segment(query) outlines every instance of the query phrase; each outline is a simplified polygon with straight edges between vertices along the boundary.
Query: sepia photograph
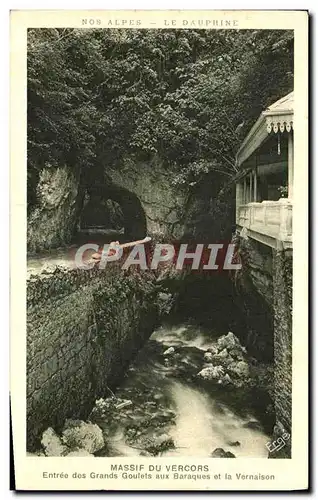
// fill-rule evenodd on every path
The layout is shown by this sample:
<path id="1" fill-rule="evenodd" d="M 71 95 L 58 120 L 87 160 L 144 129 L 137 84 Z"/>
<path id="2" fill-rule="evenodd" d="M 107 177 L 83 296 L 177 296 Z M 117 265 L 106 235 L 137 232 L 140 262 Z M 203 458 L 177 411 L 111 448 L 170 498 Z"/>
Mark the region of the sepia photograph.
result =
<path id="1" fill-rule="evenodd" d="M 28 446 L 43 455 L 149 456 L 290 457 L 291 429 L 291 356 L 292 214 L 293 160 L 293 32 L 269 30 L 217 31 L 208 30 L 30 29 L 28 33 L 28 300 L 27 316 L 28 322 Z M 162 266 L 143 266 L 141 249 L 126 257 L 124 270 L 114 262 L 99 270 L 99 258 L 91 271 L 76 266 L 76 251 L 85 244 L 88 258 L 91 244 L 135 245 L 138 240 L 151 253 L 158 241 L 163 255 L 170 256 L 163 244 L 174 244 L 175 254 Z M 202 244 L 233 244 L 242 264 L 236 270 L 176 268 L 174 260 L 179 242 L 187 246 L 184 261 L 196 258 L 203 261 Z"/>
<path id="2" fill-rule="evenodd" d="M 58 24 L 26 28 L 26 168 L 25 203 L 26 257 L 25 308 L 26 338 L 25 369 L 26 373 L 25 458 L 41 465 L 40 480 L 61 482 L 57 489 L 65 488 L 61 471 L 68 458 L 78 459 L 77 467 L 94 458 L 84 473 L 74 472 L 79 489 L 86 479 L 96 482 L 96 489 L 130 489 L 129 481 L 143 481 L 141 489 L 154 489 L 154 478 L 162 489 L 186 489 L 187 480 L 193 489 L 217 489 L 218 458 L 237 458 L 218 479 L 252 484 L 254 489 L 271 489 L 277 478 L 274 466 L 262 469 L 262 459 L 286 468 L 295 458 L 293 447 L 295 422 L 292 418 L 294 374 L 294 242 L 293 203 L 298 169 L 306 170 L 305 157 L 294 162 L 297 110 L 295 91 L 295 29 L 239 29 L 235 14 L 229 22 L 212 12 L 211 17 L 191 21 L 190 15 L 144 27 L 137 17 L 81 18 L 77 28 Z M 54 457 L 64 458 L 57 470 L 48 466 Z M 234 472 L 241 458 L 253 460 Z M 125 483 L 111 488 L 116 480 Z"/>

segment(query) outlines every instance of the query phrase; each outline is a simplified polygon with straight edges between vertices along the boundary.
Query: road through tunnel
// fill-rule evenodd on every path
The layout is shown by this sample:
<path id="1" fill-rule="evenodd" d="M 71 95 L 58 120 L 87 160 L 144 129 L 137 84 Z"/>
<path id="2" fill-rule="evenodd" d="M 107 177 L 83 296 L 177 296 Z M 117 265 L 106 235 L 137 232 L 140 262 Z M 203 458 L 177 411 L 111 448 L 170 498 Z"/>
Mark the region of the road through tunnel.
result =
<path id="1" fill-rule="evenodd" d="M 124 188 L 113 185 L 100 185 L 88 188 L 84 196 L 83 206 L 80 216 L 78 228 L 79 237 L 91 236 L 94 235 L 108 236 L 112 239 L 118 240 L 122 243 L 128 241 L 141 239 L 145 237 L 147 233 L 147 229 L 146 216 L 140 200 L 136 194 Z"/>

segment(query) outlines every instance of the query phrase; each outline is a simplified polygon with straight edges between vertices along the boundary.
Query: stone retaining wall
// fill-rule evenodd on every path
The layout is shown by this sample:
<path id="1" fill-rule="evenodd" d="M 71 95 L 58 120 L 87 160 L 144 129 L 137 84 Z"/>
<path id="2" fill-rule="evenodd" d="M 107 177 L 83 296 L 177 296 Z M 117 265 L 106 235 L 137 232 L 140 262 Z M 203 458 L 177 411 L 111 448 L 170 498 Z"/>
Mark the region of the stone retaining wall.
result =
<path id="1" fill-rule="evenodd" d="M 116 383 L 123 374 L 125 367 L 152 332 L 158 322 L 157 291 L 153 276 L 149 273 L 122 272 L 115 265 L 103 271 L 97 270 L 66 270 L 58 269 L 51 273 L 38 275 L 29 279 L 27 289 L 27 440 L 29 449 L 35 448 L 42 431 L 51 426 L 58 430 L 67 418 L 86 418 L 96 398 L 109 395 L 108 387 Z"/>

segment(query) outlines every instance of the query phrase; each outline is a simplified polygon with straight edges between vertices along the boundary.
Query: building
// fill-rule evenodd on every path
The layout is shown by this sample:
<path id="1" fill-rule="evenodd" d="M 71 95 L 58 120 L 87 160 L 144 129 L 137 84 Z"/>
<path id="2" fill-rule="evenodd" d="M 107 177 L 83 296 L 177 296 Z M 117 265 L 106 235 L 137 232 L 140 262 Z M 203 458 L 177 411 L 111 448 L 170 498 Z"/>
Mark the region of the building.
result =
<path id="1" fill-rule="evenodd" d="M 243 298 L 248 320 L 249 346 L 258 350 L 259 359 L 264 359 L 264 355 L 267 351 L 274 364 L 274 400 L 276 422 L 273 431 L 273 440 L 286 434 L 291 437 L 292 422 L 292 335 L 293 267 L 292 232 L 293 189 L 293 113 L 294 93 L 293 91 L 267 108 L 260 116 L 243 141 L 237 153 L 238 176 L 236 182 L 236 237 L 244 269 L 240 281 L 240 294 Z M 279 452 L 269 454 L 274 457 L 287 458 L 291 456 L 291 439 Z"/>
<path id="2" fill-rule="evenodd" d="M 294 93 L 293 91 L 267 108 L 260 116 L 244 140 L 237 154 L 237 166 L 242 175 L 236 185 L 236 223 L 239 231 L 243 229 L 248 236 L 273 248 L 292 248 L 292 209 L 293 187 L 293 113 Z"/>

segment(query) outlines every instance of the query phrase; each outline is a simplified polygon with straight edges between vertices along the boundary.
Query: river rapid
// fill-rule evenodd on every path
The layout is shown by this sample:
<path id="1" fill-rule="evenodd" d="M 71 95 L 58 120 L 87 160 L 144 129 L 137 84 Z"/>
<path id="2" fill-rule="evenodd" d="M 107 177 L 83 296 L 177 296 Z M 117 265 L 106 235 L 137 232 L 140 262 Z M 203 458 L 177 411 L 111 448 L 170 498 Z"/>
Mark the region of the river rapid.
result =
<path id="1" fill-rule="evenodd" d="M 262 400 L 262 394 L 258 393 L 258 389 L 243 386 L 238 388 L 231 385 L 226 386 L 203 379 L 198 374 L 206 364 L 205 357 L 208 349 L 215 344 L 220 336 L 191 323 L 163 325 L 156 330 L 142 349 L 124 377 L 121 384 L 109 398 L 98 400 L 89 418 L 102 428 L 107 446 L 97 454 L 101 456 L 118 456 L 225 457 L 246 457 L 265 458 L 269 455 L 265 444 L 270 441 L 269 428 L 266 424 L 266 414 L 262 420 L 255 410 L 255 399 Z"/>

